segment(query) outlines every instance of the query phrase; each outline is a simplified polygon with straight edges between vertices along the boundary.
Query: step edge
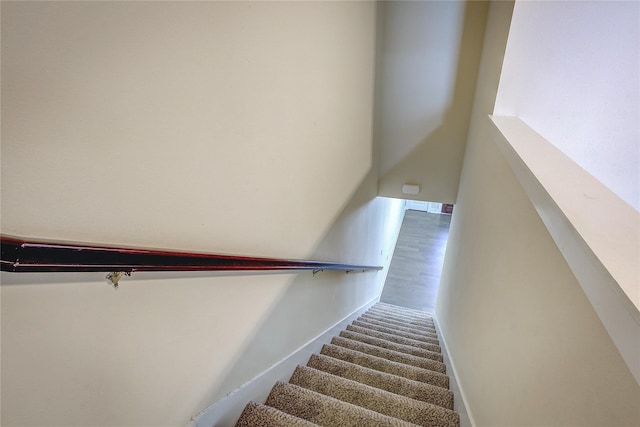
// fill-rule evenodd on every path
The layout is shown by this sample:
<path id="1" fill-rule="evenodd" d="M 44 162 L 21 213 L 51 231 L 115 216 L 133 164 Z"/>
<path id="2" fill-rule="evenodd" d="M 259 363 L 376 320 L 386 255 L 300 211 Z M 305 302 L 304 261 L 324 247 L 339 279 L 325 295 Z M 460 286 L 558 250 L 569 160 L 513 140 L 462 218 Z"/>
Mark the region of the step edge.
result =
<path id="1" fill-rule="evenodd" d="M 376 312 L 366 311 L 368 312 L 363 313 L 363 317 L 370 317 L 378 319 L 391 323 L 395 322 L 404 325 L 408 325 L 413 326 L 418 328 L 429 329 L 435 329 L 434 323 L 418 322 L 407 321 L 407 320 L 396 317 L 380 314 Z"/>
<path id="2" fill-rule="evenodd" d="M 337 361 L 328 363 L 346 364 L 347 368 L 351 368 L 356 370 L 371 371 L 375 375 L 379 375 L 385 377 L 394 377 L 396 381 L 405 382 L 410 388 L 419 389 L 431 389 L 432 393 L 442 396 L 444 398 L 451 399 L 454 403 L 454 393 L 449 389 L 432 384 L 415 380 L 374 369 L 327 355 L 321 354 L 313 354 L 312 360 L 314 356 L 321 358 L 330 359 Z M 394 392 L 390 390 L 374 386 L 368 383 L 363 383 L 375 388 L 379 388 L 389 392 L 439 406 L 437 403 L 429 402 L 399 393 Z M 341 376 L 314 366 L 309 366 L 310 361 L 306 366 L 339 376 Z M 453 410 L 452 408 L 444 407 L 442 408 Z"/>
<path id="3" fill-rule="evenodd" d="M 260 412 L 261 419 L 265 415 L 264 411 L 266 411 L 266 415 L 270 417 L 270 414 L 281 414 L 290 420 L 294 420 L 297 422 L 301 422 L 306 426 L 310 427 L 315 426 L 317 427 L 317 425 L 309 421 L 294 416 L 278 409 L 270 406 L 251 401 L 250 400 L 245 407 L 238 420 L 238 423 L 247 412 L 247 417 L 251 417 L 250 412 Z"/>
<path id="4" fill-rule="evenodd" d="M 369 310 L 367 313 L 372 315 L 386 318 L 402 322 L 428 326 L 429 325 L 434 325 L 433 320 L 427 319 L 418 319 L 398 314 L 391 313 L 379 310 Z"/>
<path id="5" fill-rule="evenodd" d="M 371 345 L 391 350 L 426 359 L 442 362 L 439 358 L 443 358 L 442 353 L 424 349 L 422 348 L 404 344 L 402 344 L 368 335 L 349 330 L 345 330 L 340 332 L 338 336 Z M 401 346 L 404 351 L 394 349 L 377 344 L 373 344 L 365 341 L 360 337 L 365 337 L 366 339 L 382 341 L 391 345 L 392 346 Z M 356 336 L 355 338 L 351 338 L 342 334 L 348 334 L 352 334 Z M 424 352 L 428 352 L 426 354 L 432 354 L 437 358 L 427 357 Z M 411 350 L 421 354 L 414 354 L 409 352 Z"/>
<path id="6" fill-rule="evenodd" d="M 398 394 L 363 383 L 310 367 L 301 365 L 297 367 L 292 378 L 297 374 L 301 376 L 300 382 L 291 382 L 291 384 L 331 397 L 335 399 L 371 410 L 393 418 L 397 418 L 411 423 L 412 421 L 401 418 L 396 415 L 383 412 L 364 406 L 360 403 L 355 403 L 330 394 L 311 388 L 304 380 L 309 378 L 304 376 L 306 371 L 309 376 L 335 377 L 334 384 L 335 388 L 340 388 L 344 391 L 349 391 L 350 388 L 357 387 L 362 395 L 373 396 L 373 399 L 380 399 L 388 403 L 395 404 L 399 406 L 411 405 L 411 410 L 418 412 L 430 408 L 437 412 L 441 412 L 445 414 L 455 414 L 459 416 L 456 411 L 428 402 L 422 401 Z M 391 405 L 383 405 L 384 408 Z"/>
<path id="7" fill-rule="evenodd" d="M 388 329 L 400 333 L 407 333 L 423 337 L 423 338 L 438 339 L 435 329 L 431 330 L 418 330 L 413 332 L 397 329 L 398 328 L 412 329 L 405 326 L 398 325 L 370 318 L 361 316 L 356 319 L 352 322 L 357 322 L 366 323 L 369 325 Z"/>
<path id="8" fill-rule="evenodd" d="M 386 358 L 386 357 L 377 356 L 367 353 L 359 351 L 361 353 L 367 354 L 371 356 L 382 358 L 389 361 L 403 364 L 404 365 L 411 366 L 422 369 L 438 373 L 447 376 L 449 375 L 446 371 L 446 364 L 442 362 L 429 359 L 420 358 L 422 359 L 436 363 L 445 367 L 445 372 L 442 372 L 420 366 L 414 365 L 404 362 L 400 362 L 396 360 Z M 412 355 L 407 354 L 384 348 L 365 343 L 340 336 L 333 337 L 338 338 L 350 341 L 370 347 L 374 347 L 379 350 L 383 353 L 387 351 L 389 352 L 396 353 L 399 358 L 408 358 L 410 359 Z M 341 346 L 340 344 L 333 344 L 333 338 L 329 344 L 349 349 L 353 351 L 357 351 L 359 350 L 354 350 L 348 347 Z M 414 357 L 418 358 L 417 356 Z"/>
<path id="9" fill-rule="evenodd" d="M 359 357 L 363 357 L 366 359 L 373 359 L 374 363 L 380 361 L 401 365 L 410 370 L 419 370 L 427 372 L 435 378 L 440 377 L 438 378 L 446 377 L 447 386 L 442 386 L 440 385 L 418 380 L 417 381 L 426 383 L 446 390 L 450 390 L 450 378 L 448 374 L 423 368 L 422 368 L 393 361 L 377 356 L 372 355 L 354 350 L 334 344 L 326 344 L 320 352 L 319 354 L 329 357 L 335 358 L 339 360 L 345 360 L 322 352 L 326 346 L 329 352 L 333 346 L 334 347 L 343 351 L 357 353 Z M 355 363 L 354 364 L 367 368 L 377 370 L 377 369 Z M 401 375 L 396 375 L 404 378 L 408 378 Z M 345 361 L 352 364 L 353 362 Z M 386 371 L 379 371 L 387 373 Z"/>
<path id="10" fill-rule="evenodd" d="M 402 315 L 408 317 L 412 317 L 418 319 L 432 319 L 434 315 L 423 312 L 416 313 L 408 311 L 403 307 L 394 308 L 390 308 L 379 303 L 370 309 L 375 310 L 388 312 L 394 314 Z"/>
<path id="11" fill-rule="evenodd" d="M 328 395 L 288 382 L 278 381 L 272 389 L 274 390 L 278 387 L 283 388 L 288 388 L 298 393 L 308 393 L 311 395 L 315 395 L 314 398 L 323 400 L 327 402 L 335 402 L 336 405 L 350 407 L 353 411 L 362 415 L 370 417 L 377 421 L 381 420 L 390 420 L 388 421 L 396 420 L 398 421 L 397 425 L 407 427 L 416 425 L 404 420 L 377 412 L 362 406 L 356 405 Z M 286 413 L 290 413 L 281 409 L 276 406 L 271 406 Z M 297 415 L 291 414 L 297 417 Z"/>
<path id="12" fill-rule="evenodd" d="M 357 328 L 366 330 L 372 333 L 376 333 L 388 335 L 395 337 L 398 339 L 405 339 L 410 341 L 414 341 L 416 343 L 404 344 L 405 345 L 412 346 L 416 348 L 423 349 L 428 351 L 437 352 L 435 353 L 441 352 L 441 345 L 421 341 L 410 338 L 383 332 L 368 328 L 364 327 L 360 327 L 356 325 L 348 325 L 352 328 Z M 439 350 L 430 350 L 426 348 L 420 347 L 419 345 L 433 346 L 439 348 Z M 377 338 L 391 342 L 399 343 L 388 338 L 377 337 Z M 355 333 L 359 333 L 359 332 L 349 329 L 345 329 Z M 361 333 L 363 335 L 369 335 L 367 334 Z M 374 336 L 373 334 L 368 336 Z"/>

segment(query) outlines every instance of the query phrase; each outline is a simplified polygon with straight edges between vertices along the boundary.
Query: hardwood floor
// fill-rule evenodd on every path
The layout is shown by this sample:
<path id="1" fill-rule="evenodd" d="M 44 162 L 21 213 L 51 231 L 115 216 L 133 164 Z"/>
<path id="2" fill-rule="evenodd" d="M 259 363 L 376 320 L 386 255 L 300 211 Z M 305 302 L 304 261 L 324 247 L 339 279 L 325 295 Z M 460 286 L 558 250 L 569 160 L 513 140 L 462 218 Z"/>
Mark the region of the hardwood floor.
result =
<path id="1" fill-rule="evenodd" d="M 422 211 L 408 210 L 405 215 L 391 263 L 390 268 L 381 297 L 381 301 L 397 305 L 421 310 L 433 313 L 435 306 L 451 219 L 451 215 L 429 213 Z M 454 409 L 460 414 L 460 427 L 471 427 L 471 423 L 447 352 L 444 346 L 442 352 L 447 369 L 451 378 L 450 388 L 454 395 Z"/>
<path id="2" fill-rule="evenodd" d="M 402 225 L 391 263 L 390 268 L 381 296 L 381 301 L 388 303 L 430 312 L 434 311 L 449 230 L 451 215 L 437 214 L 407 209 Z"/>

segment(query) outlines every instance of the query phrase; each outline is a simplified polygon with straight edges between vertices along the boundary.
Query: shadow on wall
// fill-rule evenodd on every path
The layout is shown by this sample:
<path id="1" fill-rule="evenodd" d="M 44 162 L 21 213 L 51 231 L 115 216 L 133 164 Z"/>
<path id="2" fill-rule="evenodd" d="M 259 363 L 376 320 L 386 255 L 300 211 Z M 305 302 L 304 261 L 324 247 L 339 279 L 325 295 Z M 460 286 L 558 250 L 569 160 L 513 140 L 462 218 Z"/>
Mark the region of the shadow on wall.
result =
<path id="1" fill-rule="evenodd" d="M 3 387 L 12 392 L 3 394 L 3 405 L 15 408 L 2 419 L 10 424 L 17 419 L 30 420 L 29 405 L 15 405 L 18 400 L 25 401 L 27 393 L 51 411 L 48 415 L 50 422 L 69 425 L 87 425 L 91 416 L 106 425 L 149 425 L 163 422 L 167 425 L 184 425 L 188 418 L 280 360 L 379 294 L 382 285 L 381 272 L 347 274 L 335 272 L 287 274 L 278 272 L 268 275 L 221 273 L 137 273 L 116 292 L 105 283 L 103 273 L 21 274 L 2 273 L 3 368 Z M 381 257 L 378 236 L 386 236 L 384 216 L 393 202 L 375 197 L 375 176 L 370 169 L 346 205 L 332 220 L 333 224 L 316 245 L 309 258 L 379 264 Z M 123 409 L 127 402 L 135 402 L 135 410 Z M 153 414 L 148 411 L 155 405 L 165 405 Z"/>
<path id="2" fill-rule="evenodd" d="M 238 349 L 232 365 L 226 368 L 224 377 L 214 384 L 197 409 L 202 410 L 225 395 L 286 357 L 329 328 L 339 320 L 378 296 L 381 290 L 384 271 L 347 274 L 342 272 L 326 271 L 314 275 L 310 272 L 296 273 L 278 297 L 265 312 L 261 320 L 255 324 L 255 329 L 245 337 L 244 342 Z M 311 254 L 310 259 L 339 259 L 370 264 L 381 255 L 371 252 L 379 250 L 381 243 L 375 241 L 374 235 L 384 235 L 384 204 L 393 203 L 375 197 L 375 172 L 371 169 L 347 204 Z M 345 243 L 336 246 L 336 241 L 347 238 L 349 236 L 361 244 L 354 249 L 358 252 L 338 254 L 335 248 L 343 248 Z M 379 213 L 378 224 L 371 223 L 365 216 L 370 214 L 372 209 Z"/>
<path id="3" fill-rule="evenodd" d="M 233 363 L 224 369 L 225 375 L 213 384 L 196 409 L 202 410 L 300 348 L 348 315 L 380 294 L 386 272 L 382 271 L 351 274 L 330 271 L 312 275 L 311 271 L 295 274 L 272 304 L 265 311 L 260 322 L 256 322 L 254 330 L 245 336 L 243 344 L 239 346 Z M 379 129 L 378 121 L 373 119 L 374 134 L 369 167 L 345 203 L 323 232 L 309 255 L 309 259 L 382 265 L 389 262 L 393 249 L 393 242 L 390 246 L 385 240 L 394 239 L 384 227 L 390 212 L 384 208 L 395 203 L 378 197 L 377 185 L 378 175 L 377 165 L 380 157 L 376 136 Z M 380 31 L 376 32 L 375 80 L 372 88 L 375 98 L 371 117 L 378 117 L 379 100 L 375 90 L 379 78 L 380 44 Z M 382 15 L 378 6 L 375 26 L 381 27 Z M 387 254 L 377 253 L 386 242 L 388 247 Z M 399 215 L 397 232 L 402 219 L 403 210 Z"/>
<path id="4" fill-rule="evenodd" d="M 47 108 L 43 114 L 56 120 L 22 120 L 41 116 L 27 114 L 15 122 L 15 158 L 24 160 L 14 177 L 19 183 L 24 170 L 38 170 L 37 179 L 22 183 L 43 193 L 29 193 L 28 213 L 36 219 L 47 212 L 46 227 L 91 241 L 129 243 L 189 250 L 227 248 L 231 252 L 374 263 L 382 258 L 377 240 L 384 223 L 380 218 L 391 202 L 375 200 L 377 175 L 372 172 L 371 132 L 373 101 L 374 5 L 370 3 L 305 3 L 268 5 L 204 3 L 182 6 L 173 3 L 149 10 L 139 4 L 22 4 L 1 11 L 20 37 L 5 41 L 14 47 L 14 79 L 37 83 L 41 72 L 58 67 L 61 83 L 51 88 L 65 108 Z M 231 391 L 375 296 L 380 275 L 373 273 L 346 275 L 305 273 L 289 275 L 177 278 L 164 275 L 153 280 L 128 279 L 117 293 L 101 284 L 104 274 L 52 283 L 47 276 L 46 286 L 2 286 L 2 423 L 28 425 L 184 425 L 188 418 L 223 394 Z M 95 132 L 95 121 L 136 140 L 112 138 L 128 148 L 117 175 L 93 168 L 105 149 L 116 147 L 104 132 Z M 101 51 L 99 68 L 87 62 L 83 82 L 69 77 L 85 50 L 93 57 Z M 36 149 L 38 156 L 22 156 L 25 135 L 38 134 L 29 142 L 39 148 L 40 135 L 55 156 Z M 15 108 L 37 101 L 16 86 Z M 3 201 L 20 208 L 25 193 L 18 191 L 15 199 L 3 193 Z M 119 209 L 101 207 L 117 199 L 94 194 L 119 194 Z M 214 105 L 227 115 L 200 117 Z M 191 106 L 186 110 L 163 90 L 171 87 L 173 96 Z M 83 166 L 92 174 L 82 175 L 69 164 Z M 47 42 L 55 46 L 44 59 L 41 54 Z M 49 197 L 55 199 L 55 212 L 45 209 Z M 76 44 L 77 37 L 85 28 L 90 36 Z M 51 145 L 50 123 L 59 131 Z M 269 206 L 269 210 L 256 215 L 255 206 Z M 25 122 L 43 125 L 36 133 Z M 70 233 L 85 226 L 91 234 Z M 85 135 L 98 135 L 104 139 L 87 141 Z M 197 73 L 184 80 L 181 70 Z M 219 58 L 229 59 L 221 70 Z M 185 128 L 195 139 L 183 137 Z M 159 157 L 149 162 L 148 152 Z M 241 25 L 248 31 L 232 32 Z M 213 18 L 222 25 L 210 26 Z"/>
<path id="5" fill-rule="evenodd" d="M 378 218 L 385 210 L 384 204 L 393 202 L 375 196 L 404 197 L 383 188 L 397 181 L 398 190 L 414 171 L 423 171 L 420 183 L 427 190 L 423 194 L 433 200 L 454 203 L 462 159 L 481 48 L 487 9 L 487 4 L 471 2 L 465 6 L 463 35 L 461 41 L 453 100 L 442 124 L 380 180 L 376 169 L 370 169 L 341 211 L 325 231 L 310 255 L 311 259 L 336 260 L 370 264 L 372 260 L 384 258 L 377 252 L 384 243 L 380 241 L 385 229 L 383 218 Z M 325 272 L 314 276 L 309 273 L 296 274 L 268 308 L 251 333 L 247 334 L 237 351 L 232 363 L 224 369 L 224 377 L 217 380 L 203 397 L 197 410 L 202 410 L 304 345 L 311 339 L 319 335 L 336 322 L 379 295 L 383 285 L 384 272 L 345 275 L 337 272 Z M 375 116 L 379 118 L 383 110 L 379 104 L 384 101 L 377 93 Z M 373 164 L 378 164 L 380 147 L 374 143 Z M 454 176 L 445 184 L 433 178 L 443 174 Z M 345 241 L 352 238 L 361 243 L 357 247 Z M 379 120 L 376 120 L 375 137 L 379 135 Z M 380 39 L 378 39 L 378 66 L 380 66 Z M 335 253 L 345 249 L 352 252 Z M 376 77 L 380 86 L 379 73 Z"/>
<path id="6" fill-rule="evenodd" d="M 458 55 L 456 75 L 450 104 L 443 113 L 443 119 L 439 126 L 425 136 L 407 155 L 385 171 L 379 180 L 379 195 L 402 198 L 401 188 L 404 183 L 418 184 L 421 188 L 420 194 L 414 198 L 427 201 L 436 201 L 446 203 L 455 203 L 464 153 L 480 58 L 488 8 L 486 2 L 468 2 L 465 6 L 462 32 Z M 382 144 L 393 144 L 398 142 L 394 141 L 381 141 Z M 390 78 L 385 76 L 386 81 Z"/>
<path id="7" fill-rule="evenodd" d="M 2 286 L 3 366 L 3 386 L 12 392 L 3 394 L 3 403 L 13 411 L 3 415 L 3 422 L 33 419 L 32 405 L 18 405 L 29 395 L 49 411 L 47 416 L 54 424 L 87 425 L 92 417 L 107 425 L 184 425 L 190 417 L 299 348 L 343 318 L 379 295 L 384 272 L 353 273 L 324 272 L 314 276 L 310 271 L 297 274 L 224 276 L 208 275 L 174 278 L 164 275 L 144 280 L 144 273 L 126 280 L 117 292 L 102 284 L 104 275 L 64 274 L 65 282 L 52 283 L 43 275 L 43 283 L 35 283 L 34 274 L 18 277 L 28 279 L 28 286 Z M 368 173 L 316 245 L 309 257 L 377 264 L 387 255 L 380 253 L 381 243 L 388 234 L 385 217 L 394 205 L 401 211 L 401 203 L 374 196 L 376 176 L 370 167 Z M 125 408 L 129 401 L 135 408 Z"/>

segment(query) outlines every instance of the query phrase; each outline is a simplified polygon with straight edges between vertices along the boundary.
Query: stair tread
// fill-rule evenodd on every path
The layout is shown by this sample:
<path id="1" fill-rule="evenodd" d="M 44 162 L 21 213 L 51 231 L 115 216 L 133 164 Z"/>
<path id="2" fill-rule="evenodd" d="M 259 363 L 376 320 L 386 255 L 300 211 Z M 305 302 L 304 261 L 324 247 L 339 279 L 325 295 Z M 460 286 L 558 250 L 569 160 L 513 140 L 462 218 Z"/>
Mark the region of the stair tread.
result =
<path id="1" fill-rule="evenodd" d="M 453 409 L 453 393 L 449 390 L 436 386 L 376 370 L 321 354 L 313 354 L 309 360 L 307 365 L 313 368 L 356 381 L 374 387 L 414 399 L 434 404 L 449 409 Z"/>
<path id="2" fill-rule="evenodd" d="M 237 427 L 313 427 L 318 425 L 281 411 L 275 408 L 253 402 L 249 402 L 245 407 L 240 417 L 234 426 Z"/>
<path id="3" fill-rule="evenodd" d="M 379 347 L 342 337 L 338 336 L 332 339 L 331 344 L 337 345 L 357 351 L 358 351 L 400 363 L 421 368 L 430 370 L 444 374 L 446 373 L 446 367 L 444 363 L 428 359 L 418 357 Z"/>
<path id="4" fill-rule="evenodd" d="M 424 330 L 415 328 L 405 327 L 398 325 L 383 322 L 370 317 L 361 316 L 352 322 L 352 324 L 362 324 L 362 326 L 381 331 L 407 337 L 418 340 L 427 342 L 431 342 L 435 344 L 439 344 L 439 340 L 436 332 L 428 330 Z"/>
<path id="5" fill-rule="evenodd" d="M 360 333 L 349 330 L 340 332 L 339 336 L 349 339 L 384 348 L 418 357 L 426 358 L 440 362 L 444 361 L 441 353 L 428 350 L 408 345 L 397 343 L 383 339 Z"/>
<path id="6" fill-rule="evenodd" d="M 385 309 L 397 312 L 409 313 L 417 316 L 421 316 L 429 318 L 433 318 L 433 314 L 425 311 L 420 310 L 416 310 L 415 308 L 404 307 L 399 305 L 390 304 L 385 302 L 379 302 L 372 307 L 378 308 Z"/>
<path id="7" fill-rule="evenodd" d="M 433 318 L 429 316 L 417 316 L 410 313 L 403 312 L 399 311 L 390 310 L 376 306 L 375 306 L 368 310 L 368 311 L 373 313 L 377 313 L 383 315 L 387 315 L 392 317 L 396 317 L 409 320 L 418 322 L 433 323 Z"/>
<path id="8" fill-rule="evenodd" d="M 365 313 L 356 320 L 362 321 L 366 321 L 370 322 L 372 321 L 381 322 L 385 324 L 384 326 L 389 328 L 400 327 L 409 328 L 413 330 L 411 333 L 422 335 L 431 335 L 437 338 L 438 334 L 436 328 L 422 325 L 409 324 L 405 322 L 395 320 L 366 313 Z"/>
<path id="9" fill-rule="evenodd" d="M 427 426 L 450 427 L 457 426 L 459 422 L 458 415 L 453 411 L 439 406 L 402 396 L 348 379 L 344 378 L 306 366 L 298 366 L 290 379 L 291 383 L 314 391 L 364 408 L 419 425 Z"/>
<path id="10" fill-rule="evenodd" d="M 378 310 L 370 310 L 366 313 L 383 317 L 408 323 L 430 327 L 434 327 L 435 325 L 434 321 L 430 319 L 423 319 L 406 316 L 399 314 L 394 314 L 389 312 Z"/>
<path id="11" fill-rule="evenodd" d="M 400 322 L 402 324 L 406 324 L 418 326 L 428 328 L 435 328 L 435 324 L 433 321 L 427 320 L 416 319 L 403 316 L 395 315 L 377 310 L 370 310 L 362 314 L 374 316 L 386 319 L 390 321 Z"/>
<path id="12" fill-rule="evenodd" d="M 413 380 L 430 384 L 447 389 L 449 388 L 449 378 L 446 374 L 393 361 L 383 358 L 332 344 L 326 344 L 321 350 L 321 354 L 332 357 L 372 369 Z"/>
<path id="13" fill-rule="evenodd" d="M 385 310 L 393 313 L 397 313 L 404 314 L 420 318 L 432 319 L 434 314 L 423 311 L 401 306 L 389 304 L 387 303 L 379 302 L 372 307 L 381 310 Z"/>
<path id="14" fill-rule="evenodd" d="M 321 349 L 320 354 L 312 354 L 306 366 L 297 366 L 288 383 L 279 381 L 273 386 L 264 404 L 249 402 L 234 426 L 247 427 L 370 426 L 415 426 L 460 427 L 460 417 L 454 410 L 454 395 L 449 389 L 449 382 L 434 321 L 430 313 L 385 303 L 377 303 L 350 324 Z"/>
<path id="15" fill-rule="evenodd" d="M 415 425 L 402 420 L 384 415 L 377 412 L 330 397 L 289 383 L 277 382 L 267 398 L 266 404 L 282 411 L 322 426 L 387 426 L 407 427 Z"/>
<path id="16" fill-rule="evenodd" d="M 441 346 L 404 337 L 375 330 L 359 326 L 348 325 L 346 330 L 374 337 L 392 342 L 426 350 L 433 352 L 440 353 L 441 351 Z"/>
<path id="17" fill-rule="evenodd" d="M 390 310 L 386 308 L 377 306 L 373 306 L 367 311 L 374 312 L 390 316 L 409 320 L 418 322 L 422 322 L 433 323 L 433 318 L 430 316 L 418 316 L 404 312 L 396 310 Z"/>

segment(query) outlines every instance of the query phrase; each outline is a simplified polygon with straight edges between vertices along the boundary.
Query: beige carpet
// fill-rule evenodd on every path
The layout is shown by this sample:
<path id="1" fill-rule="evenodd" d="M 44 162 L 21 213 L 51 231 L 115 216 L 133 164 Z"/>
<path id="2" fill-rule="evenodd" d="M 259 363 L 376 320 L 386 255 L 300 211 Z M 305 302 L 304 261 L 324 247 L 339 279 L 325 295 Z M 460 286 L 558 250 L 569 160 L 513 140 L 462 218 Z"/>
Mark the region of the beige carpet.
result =
<path id="1" fill-rule="evenodd" d="M 247 405 L 236 424 L 237 427 L 251 426 L 260 427 L 291 426 L 428 426 L 459 427 L 459 415 L 453 411 L 453 398 L 433 321 L 427 313 L 383 303 L 378 303 L 361 316 L 337 336 L 317 354 L 312 355 L 306 366 L 298 366 L 289 381 L 276 383 L 264 404 L 252 402 Z"/>

